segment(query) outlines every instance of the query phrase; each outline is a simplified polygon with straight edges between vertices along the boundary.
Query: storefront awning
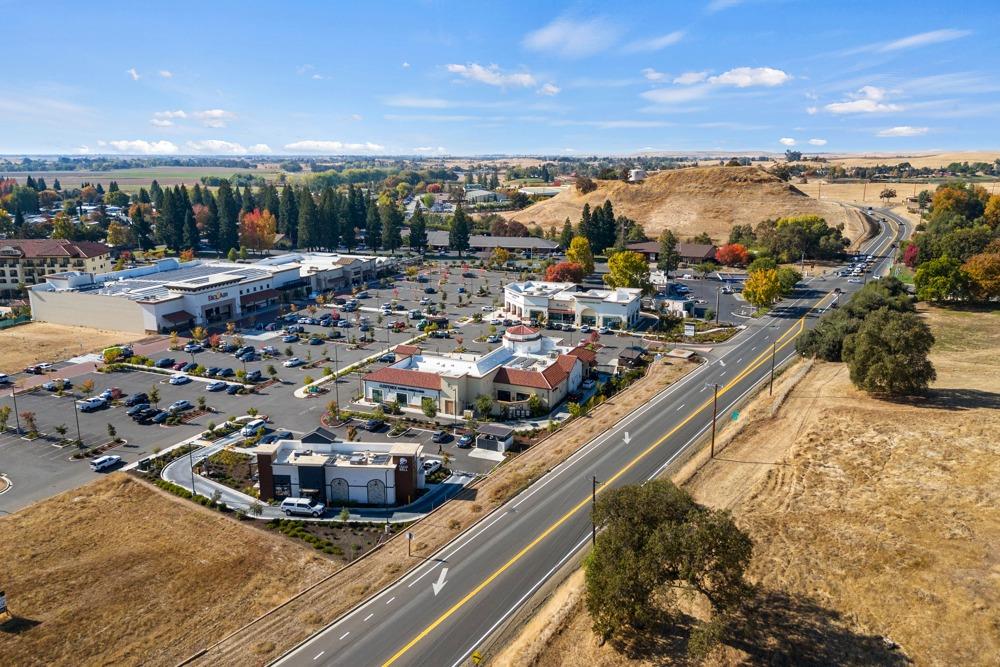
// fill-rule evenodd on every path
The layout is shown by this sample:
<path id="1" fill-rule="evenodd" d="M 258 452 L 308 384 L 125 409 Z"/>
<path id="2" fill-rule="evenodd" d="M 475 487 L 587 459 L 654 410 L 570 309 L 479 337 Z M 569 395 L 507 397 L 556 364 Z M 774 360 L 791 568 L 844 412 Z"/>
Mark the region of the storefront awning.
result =
<path id="1" fill-rule="evenodd" d="M 240 300 L 241 306 L 245 306 L 267 301 L 273 299 L 278 298 L 279 294 L 277 290 L 273 289 L 267 289 L 260 291 L 251 293 L 240 296 Z"/>
<path id="2" fill-rule="evenodd" d="M 186 311 L 181 310 L 166 314 L 162 318 L 169 323 L 176 324 L 185 323 L 193 319 L 195 317 Z"/>

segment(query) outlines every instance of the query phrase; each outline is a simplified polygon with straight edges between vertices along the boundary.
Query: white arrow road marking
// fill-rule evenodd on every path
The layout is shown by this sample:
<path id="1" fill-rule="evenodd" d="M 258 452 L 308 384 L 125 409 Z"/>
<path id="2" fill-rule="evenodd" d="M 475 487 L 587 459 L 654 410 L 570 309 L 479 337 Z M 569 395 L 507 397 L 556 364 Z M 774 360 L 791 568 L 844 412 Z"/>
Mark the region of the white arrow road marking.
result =
<path id="1" fill-rule="evenodd" d="M 624 441 L 626 445 L 628 445 L 630 441 L 630 436 L 628 432 L 626 431 L 624 434 Z"/>
<path id="2" fill-rule="evenodd" d="M 720 365 L 724 367 L 726 366 L 724 360 L 720 359 L 719 362 Z"/>
<path id="3" fill-rule="evenodd" d="M 437 582 L 432 583 L 432 587 L 434 595 L 436 596 L 444 586 L 446 583 L 445 579 L 448 571 L 448 567 L 443 567 L 441 571 Z"/>

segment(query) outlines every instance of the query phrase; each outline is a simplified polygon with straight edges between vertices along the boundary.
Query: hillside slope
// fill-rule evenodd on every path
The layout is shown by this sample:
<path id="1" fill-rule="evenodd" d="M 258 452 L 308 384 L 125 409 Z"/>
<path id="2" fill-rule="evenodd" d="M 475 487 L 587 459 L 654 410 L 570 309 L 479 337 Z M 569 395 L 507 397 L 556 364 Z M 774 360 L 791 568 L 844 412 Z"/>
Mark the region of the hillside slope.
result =
<path id="1" fill-rule="evenodd" d="M 610 199 L 616 212 L 637 220 L 652 238 L 668 227 L 686 238 L 705 231 L 717 241 L 725 242 L 732 224 L 756 223 L 764 219 L 790 215 L 811 214 L 821 215 L 831 224 L 845 223 L 845 235 L 853 240 L 862 234 L 862 225 L 858 215 L 832 202 L 821 202 L 806 195 L 790 184 L 756 167 L 700 167 L 667 171 L 654 174 L 642 184 L 629 184 L 619 181 L 600 181 L 598 189 L 585 195 L 572 188 L 507 217 L 525 223 L 536 222 L 544 228 L 560 227 L 567 217 L 576 225 L 584 204 L 597 206 Z"/>

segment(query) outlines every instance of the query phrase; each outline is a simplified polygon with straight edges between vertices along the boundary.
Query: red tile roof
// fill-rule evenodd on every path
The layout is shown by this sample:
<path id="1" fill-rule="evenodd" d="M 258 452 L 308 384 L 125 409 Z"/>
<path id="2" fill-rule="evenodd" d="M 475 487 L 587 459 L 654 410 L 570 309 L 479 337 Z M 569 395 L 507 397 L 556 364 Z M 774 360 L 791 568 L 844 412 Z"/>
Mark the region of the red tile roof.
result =
<path id="1" fill-rule="evenodd" d="M 595 365 L 597 358 L 597 353 L 583 346 L 577 346 L 570 351 L 569 354 L 580 359 L 584 362 L 590 365 Z"/>
<path id="2" fill-rule="evenodd" d="M 389 367 L 385 367 L 364 375 L 364 381 L 369 381 L 428 389 L 439 390 L 441 386 L 439 376 L 432 373 Z"/>
<path id="3" fill-rule="evenodd" d="M 533 335 L 539 332 L 535 329 L 524 325 L 516 325 L 512 327 L 507 329 L 506 333 L 517 336 L 524 336 Z"/>
<path id="4" fill-rule="evenodd" d="M 84 241 L 75 242 L 64 239 L 9 239 L 0 241 L 0 249 L 7 247 L 12 247 L 18 250 L 23 257 L 30 258 L 51 257 L 90 258 L 110 253 L 111 248 L 103 243 Z"/>
<path id="5" fill-rule="evenodd" d="M 501 367 L 493 381 L 506 384 L 543 389 L 554 389 L 568 379 L 570 373 L 577 362 L 575 357 L 560 355 L 553 364 L 540 372 L 506 367 Z"/>
<path id="6" fill-rule="evenodd" d="M 399 344 L 393 348 L 393 352 L 401 356 L 410 356 L 419 355 L 422 351 L 420 347 L 413 345 Z"/>

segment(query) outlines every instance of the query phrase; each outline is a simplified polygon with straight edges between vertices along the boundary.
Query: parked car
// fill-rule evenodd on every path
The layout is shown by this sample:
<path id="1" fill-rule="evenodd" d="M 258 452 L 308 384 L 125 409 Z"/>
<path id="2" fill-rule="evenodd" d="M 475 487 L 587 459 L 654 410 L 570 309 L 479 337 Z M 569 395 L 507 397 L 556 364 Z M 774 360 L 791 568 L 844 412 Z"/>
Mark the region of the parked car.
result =
<path id="1" fill-rule="evenodd" d="M 168 384 L 175 385 L 181 385 L 186 384 L 191 382 L 191 378 L 186 375 L 176 375 L 171 377 Z"/>
<path id="2" fill-rule="evenodd" d="M 274 432 L 265 436 L 260 440 L 260 444 L 271 444 L 283 439 L 290 439 L 292 436 L 292 432 L 285 430 Z"/>
<path id="3" fill-rule="evenodd" d="M 54 364 L 46 362 L 42 362 L 37 365 L 38 368 L 43 374 L 51 371 L 55 369 Z"/>
<path id="4" fill-rule="evenodd" d="M 596 383 L 593 379 L 592 379 L 587 378 L 589 379 L 587 379 L 583 381 L 581 386 L 585 389 L 590 389 L 594 388 Z"/>
<path id="5" fill-rule="evenodd" d="M 106 389 L 99 394 L 98 393 L 98 397 L 103 399 L 107 402 L 114 400 L 118 400 L 124 395 L 120 388 L 116 387 L 112 387 Z"/>
<path id="6" fill-rule="evenodd" d="M 422 291 L 427 294 L 434 294 L 438 291 L 435 288 L 431 287 L 427 287 Z"/>
<path id="7" fill-rule="evenodd" d="M 419 305 L 427 305 L 430 303 L 430 299 L 426 297 L 422 297 L 419 301 Z"/>
<path id="8" fill-rule="evenodd" d="M 227 367 L 223 367 L 218 369 L 217 375 L 220 377 L 231 377 L 235 375 L 233 369 Z"/>
<path id="9" fill-rule="evenodd" d="M 450 439 L 450 435 L 446 432 L 441 430 L 438 430 L 433 433 L 431 437 L 432 442 L 437 443 L 445 443 Z"/>
<path id="10" fill-rule="evenodd" d="M 148 419 L 149 423 L 156 424 L 162 424 L 169 418 L 170 414 L 168 411 L 163 410 L 159 410 Z"/>
<path id="11" fill-rule="evenodd" d="M 210 383 L 206 386 L 206 390 L 211 392 L 222 391 L 227 387 L 227 383 L 221 380 L 217 380 Z"/>
<path id="12" fill-rule="evenodd" d="M 378 361 L 385 363 L 393 363 L 397 360 L 394 353 L 385 353 L 379 357 Z"/>
<path id="13" fill-rule="evenodd" d="M 102 472 L 118 466 L 122 461 L 121 457 L 117 455 L 105 455 L 97 458 L 90 462 L 90 469 L 96 472 Z"/>
<path id="14" fill-rule="evenodd" d="M 432 474 L 441 468 L 441 462 L 436 460 L 428 460 L 423 462 L 422 467 L 426 476 Z"/>
<path id="15" fill-rule="evenodd" d="M 184 352 L 189 353 L 198 353 L 204 350 L 203 346 L 198 343 L 192 342 L 184 345 Z"/>
<path id="16" fill-rule="evenodd" d="M 168 414 L 154 407 L 149 407 L 132 416 L 133 420 L 140 424 L 147 424 L 151 422 L 152 418 L 162 412 L 164 415 Z"/>
<path id="17" fill-rule="evenodd" d="M 11 381 L 8 375 L 3 373 L 0 373 L 0 384 L 6 384 L 10 382 L 12 382 Z"/>
<path id="18" fill-rule="evenodd" d="M 492 312 L 495 308 L 491 305 L 485 305 L 481 307 L 481 311 L 484 312 Z"/>
<path id="19" fill-rule="evenodd" d="M 431 332 L 431 337 L 434 338 L 443 339 L 450 338 L 450 335 L 448 331 L 439 329 Z"/>
<path id="20" fill-rule="evenodd" d="M 279 354 L 279 352 L 276 347 L 268 345 L 262 348 L 261 352 L 264 354 L 267 354 L 271 356 L 275 356 Z"/>
<path id="21" fill-rule="evenodd" d="M 244 437 L 251 437 L 257 434 L 261 430 L 266 428 L 266 423 L 263 419 L 257 418 L 246 423 L 241 429 L 240 434 Z"/>
<path id="22" fill-rule="evenodd" d="M 56 391 L 60 389 L 64 390 L 72 388 L 72 382 L 67 379 L 56 379 L 45 382 L 40 386 L 47 391 Z"/>
<path id="23" fill-rule="evenodd" d="M 363 332 L 371 331 L 372 329 L 371 325 L 370 325 L 366 323 L 360 325 L 359 328 L 360 331 Z"/>
<path id="24" fill-rule="evenodd" d="M 185 362 L 181 361 L 176 363 L 171 366 L 171 369 L 179 371 L 185 366 L 187 362 Z"/>
<path id="25" fill-rule="evenodd" d="M 184 399 L 181 399 L 170 404 L 167 409 L 168 413 L 174 414 L 188 410 L 192 409 L 193 405 L 188 401 Z"/>
<path id="26" fill-rule="evenodd" d="M 320 345 L 324 344 L 324 340 L 320 338 L 316 337 L 312 337 L 308 340 L 308 344 L 311 345 L 315 346 L 316 345 Z"/>
<path id="27" fill-rule="evenodd" d="M 610 332 L 610 328 L 606 326 L 602 326 L 598 329 L 598 333 L 603 335 L 605 334 L 609 334 Z"/>
<path id="28" fill-rule="evenodd" d="M 148 402 L 148 395 L 144 392 L 140 392 L 131 395 L 127 397 L 124 401 L 124 405 L 128 407 L 144 404 Z"/>
<path id="29" fill-rule="evenodd" d="M 366 430 L 370 432 L 376 431 L 382 427 L 384 423 L 384 421 L 380 419 L 369 419 L 364 422 L 362 427 Z"/>
<path id="30" fill-rule="evenodd" d="M 493 334 L 486 338 L 486 342 L 492 344 L 499 343 L 501 339 L 499 335 Z"/>
<path id="31" fill-rule="evenodd" d="M 303 360 L 297 357 L 292 357 L 287 360 L 283 362 L 282 366 L 289 368 L 293 368 L 304 364 Z"/>
<path id="32" fill-rule="evenodd" d="M 197 368 L 198 364 L 195 362 L 189 362 L 180 368 L 181 372 L 185 373 L 189 373 Z"/>
<path id="33" fill-rule="evenodd" d="M 580 332 L 583 333 L 590 333 L 592 329 L 589 325 L 585 324 L 580 327 Z"/>
<path id="34" fill-rule="evenodd" d="M 260 370 L 254 370 L 246 375 L 246 380 L 250 382 L 256 382 L 262 380 L 262 374 Z"/>
<path id="35" fill-rule="evenodd" d="M 346 319 L 342 319 L 337 322 L 337 326 L 341 328 L 347 328 L 351 327 L 351 323 L 347 320 Z"/>
<path id="36" fill-rule="evenodd" d="M 221 352 L 227 353 L 231 353 L 235 352 L 238 348 L 233 342 L 227 342 L 222 344 L 219 348 Z"/>
<path id="37" fill-rule="evenodd" d="M 306 498 L 291 498 L 285 498 L 281 503 L 280 508 L 286 516 L 297 515 L 317 517 L 321 516 L 325 512 L 325 507 L 321 502 Z"/>
<path id="38" fill-rule="evenodd" d="M 149 403 L 141 403 L 135 404 L 126 411 L 126 415 L 130 417 L 130 418 L 134 418 L 138 415 L 147 410 L 151 407 Z"/>
<path id="39" fill-rule="evenodd" d="M 241 384 L 228 384 L 226 388 L 226 393 L 229 395 L 235 395 L 239 393 L 242 388 Z"/>
<path id="40" fill-rule="evenodd" d="M 168 358 L 163 358 L 155 362 L 154 365 L 157 368 L 162 368 L 160 369 L 171 367 L 176 363 L 175 359 L 167 357 Z"/>
<path id="41" fill-rule="evenodd" d="M 244 346 L 237 349 L 234 355 L 238 358 L 245 355 L 249 353 L 255 353 L 256 351 L 253 346 Z"/>
<path id="42" fill-rule="evenodd" d="M 106 406 L 108 401 L 98 396 L 95 396 L 81 400 L 77 402 L 78 407 L 81 412 L 92 412 Z"/>
<path id="43" fill-rule="evenodd" d="M 461 436 L 458 441 L 457 446 L 460 448 L 471 448 L 473 441 L 473 435 L 468 433 Z"/>

